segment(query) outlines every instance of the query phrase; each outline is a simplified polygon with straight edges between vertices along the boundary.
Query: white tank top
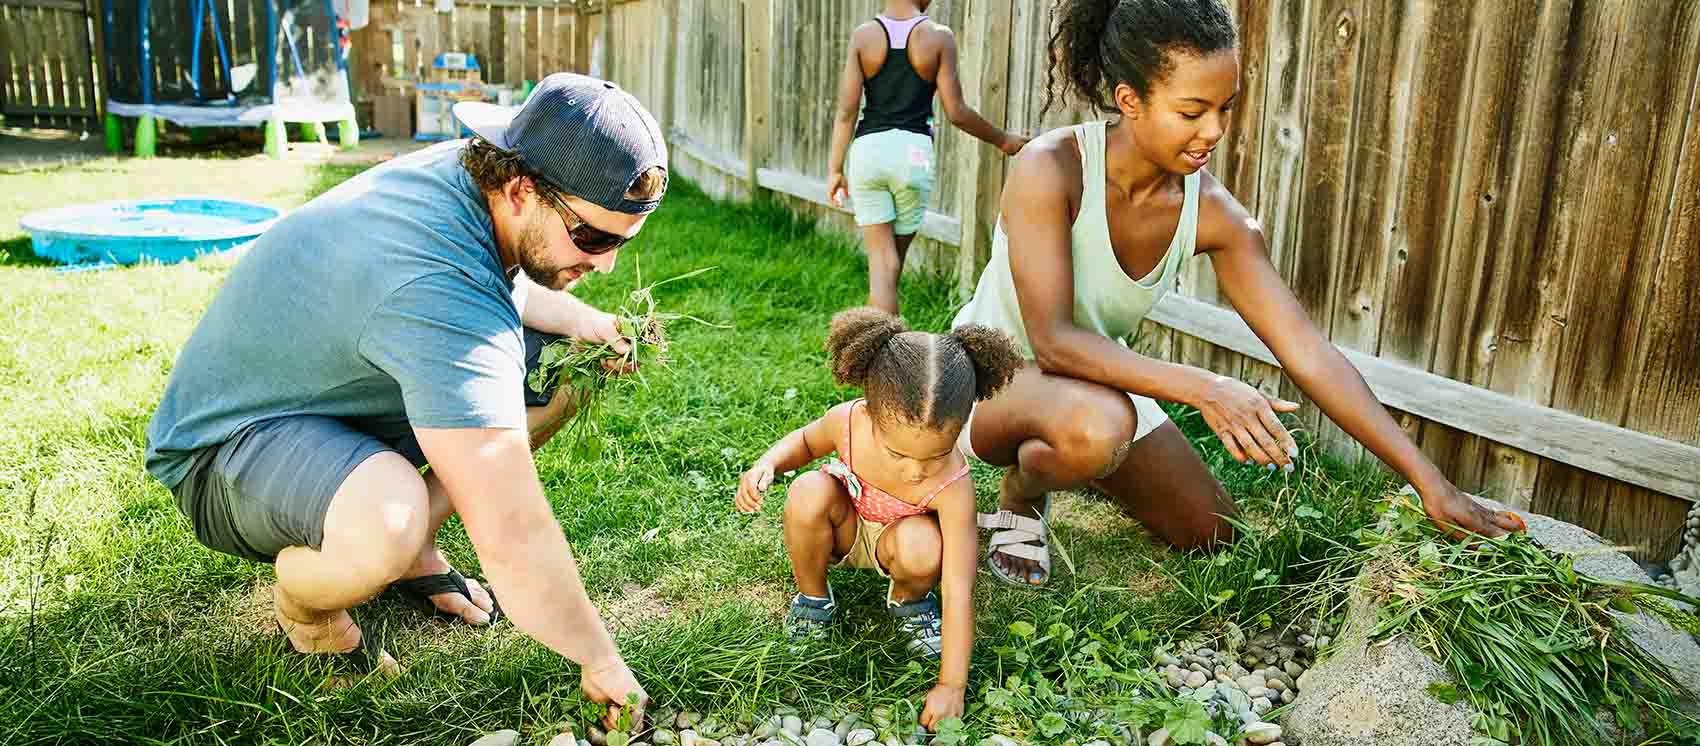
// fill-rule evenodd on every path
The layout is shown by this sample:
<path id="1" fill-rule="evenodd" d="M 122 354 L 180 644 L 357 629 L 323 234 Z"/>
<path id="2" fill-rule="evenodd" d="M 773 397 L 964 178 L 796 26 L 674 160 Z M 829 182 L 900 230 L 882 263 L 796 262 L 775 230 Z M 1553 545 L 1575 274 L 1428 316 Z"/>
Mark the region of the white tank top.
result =
<path id="1" fill-rule="evenodd" d="M 1185 176 L 1185 196 L 1179 224 L 1166 254 L 1146 276 L 1137 280 L 1124 273 L 1113 250 L 1106 211 L 1105 121 L 1096 121 L 1074 126 L 1082 161 L 1083 188 L 1080 208 L 1071 228 L 1071 242 L 1074 296 L 1074 322 L 1078 326 L 1126 344 L 1126 337 L 1135 331 L 1158 301 L 1174 287 L 1182 265 L 1195 252 L 1201 171 Z M 999 328 L 1011 334 L 1024 357 L 1031 360 L 1034 356 L 1024 325 L 1011 274 L 1008 239 L 1000 216 L 993 238 L 992 256 L 980 279 L 973 297 L 956 315 L 953 326 L 975 323 Z"/>
<path id="2" fill-rule="evenodd" d="M 906 49 L 912 30 L 920 23 L 928 18 L 924 13 L 904 20 L 897 20 L 883 14 L 879 14 L 875 17 L 881 22 L 887 33 L 889 48 L 901 50 Z"/>

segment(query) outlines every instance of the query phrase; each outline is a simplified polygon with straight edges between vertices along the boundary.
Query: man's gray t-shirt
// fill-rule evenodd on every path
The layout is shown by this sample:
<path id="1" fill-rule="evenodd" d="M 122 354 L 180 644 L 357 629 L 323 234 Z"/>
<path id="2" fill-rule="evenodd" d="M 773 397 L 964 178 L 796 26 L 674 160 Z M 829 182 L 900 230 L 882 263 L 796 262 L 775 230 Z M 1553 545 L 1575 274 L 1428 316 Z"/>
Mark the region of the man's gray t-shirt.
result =
<path id="1" fill-rule="evenodd" d="M 465 142 L 452 142 L 402 158 L 355 177 L 285 217 L 262 235 L 236 264 L 181 353 L 147 434 L 146 469 L 169 488 L 184 479 L 198 450 L 223 443 L 251 423 L 295 415 L 334 416 L 388 441 L 404 436 L 412 428 L 524 428 L 524 340 L 514 289 L 500 264 L 486 201 L 458 161 Z"/>

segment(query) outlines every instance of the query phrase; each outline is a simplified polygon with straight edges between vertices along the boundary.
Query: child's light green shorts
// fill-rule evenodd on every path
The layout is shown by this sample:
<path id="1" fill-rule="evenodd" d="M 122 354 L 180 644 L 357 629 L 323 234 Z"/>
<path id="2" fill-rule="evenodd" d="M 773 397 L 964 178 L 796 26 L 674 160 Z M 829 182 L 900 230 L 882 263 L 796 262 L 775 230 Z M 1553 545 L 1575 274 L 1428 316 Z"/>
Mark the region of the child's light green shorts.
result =
<path id="1" fill-rule="evenodd" d="M 895 222 L 894 233 L 898 235 L 912 235 L 920 230 L 934 182 L 933 142 L 929 136 L 902 130 L 888 130 L 860 136 L 853 141 L 848 156 L 847 175 L 854 213 L 859 227 Z"/>

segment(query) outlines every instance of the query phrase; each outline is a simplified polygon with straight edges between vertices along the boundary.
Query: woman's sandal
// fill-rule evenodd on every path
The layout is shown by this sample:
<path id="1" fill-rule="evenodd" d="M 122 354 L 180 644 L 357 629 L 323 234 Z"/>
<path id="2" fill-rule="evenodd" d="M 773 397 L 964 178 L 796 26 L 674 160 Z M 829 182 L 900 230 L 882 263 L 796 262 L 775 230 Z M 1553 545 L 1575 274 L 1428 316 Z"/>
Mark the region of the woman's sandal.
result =
<path id="1" fill-rule="evenodd" d="M 984 564 L 994 578 L 1008 585 L 1030 589 L 1044 586 L 1051 578 L 1051 565 L 1048 544 L 1048 530 L 1047 519 L 1050 500 L 1048 495 L 1037 519 L 1005 510 L 987 514 L 977 514 L 976 522 L 979 527 L 994 530 L 987 548 Z M 1043 572 L 1043 578 L 1037 583 L 1010 574 L 992 559 L 999 553 L 1037 563 Z"/>
<path id="2" fill-rule="evenodd" d="M 432 596 L 454 592 L 465 597 L 469 603 L 473 602 L 465 576 L 457 571 L 451 570 L 447 573 L 423 576 L 397 581 L 390 586 L 406 604 L 423 612 L 451 620 L 461 620 L 461 616 L 439 609 L 431 600 Z M 502 611 L 494 593 L 485 585 L 485 590 L 493 603 L 489 614 L 491 624 L 502 618 Z"/>

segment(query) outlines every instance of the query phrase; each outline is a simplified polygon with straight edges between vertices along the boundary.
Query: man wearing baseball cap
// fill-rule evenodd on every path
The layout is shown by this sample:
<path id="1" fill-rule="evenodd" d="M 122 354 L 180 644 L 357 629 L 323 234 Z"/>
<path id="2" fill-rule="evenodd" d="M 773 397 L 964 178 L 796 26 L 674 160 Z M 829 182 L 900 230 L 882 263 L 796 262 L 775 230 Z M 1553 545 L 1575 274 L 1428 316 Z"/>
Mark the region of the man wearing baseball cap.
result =
<path id="1" fill-rule="evenodd" d="M 581 666 L 584 692 L 615 710 L 632 696 L 648 701 L 586 595 L 575 561 L 540 484 L 531 453 L 574 413 L 574 397 L 565 389 L 543 396 L 524 387 L 544 343 L 563 336 L 625 346 L 612 317 L 562 292 L 588 273 L 611 270 L 620 246 L 636 236 L 666 191 L 668 154 L 658 125 L 634 97 L 609 82 L 558 73 L 543 80 L 519 112 L 482 104 L 459 104 L 455 112 L 477 137 L 430 148 L 359 175 L 278 221 L 238 261 L 181 353 L 149 429 L 146 468 L 172 492 L 201 544 L 238 557 L 276 564 L 275 617 L 295 651 L 343 657 L 356 668 L 394 670 L 397 664 L 348 611 L 389 588 L 424 609 L 477 626 L 504 614 L 530 636 Z M 453 570 L 436 547 L 437 529 L 458 513 L 500 606 L 489 590 Z"/>

